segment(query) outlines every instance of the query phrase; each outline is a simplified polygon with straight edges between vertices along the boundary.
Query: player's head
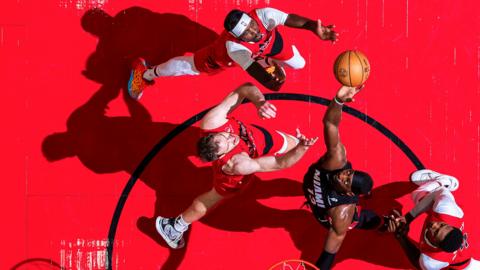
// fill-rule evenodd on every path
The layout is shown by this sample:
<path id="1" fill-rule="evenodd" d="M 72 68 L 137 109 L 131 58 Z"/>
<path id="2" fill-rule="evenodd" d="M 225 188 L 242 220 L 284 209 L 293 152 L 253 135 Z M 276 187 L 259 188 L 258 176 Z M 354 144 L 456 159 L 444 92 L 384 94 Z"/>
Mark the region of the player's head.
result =
<path id="1" fill-rule="evenodd" d="M 438 221 L 433 221 L 428 223 L 426 228 L 424 237 L 427 242 L 428 243 L 445 251 L 450 253 L 455 251 L 459 249 L 462 244 L 464 239 L 461 230 L 448 224 L 444 222 Z"/>
<path id="2" fill-rule="evenodd" d="M 251 18 L 248 14 L 240 10 L 234 9 L 228 13 L 224 21 L 224 26 L 225 30 L 235 37 L 243 41 L 248 42 L 257 42 L 262 39 L 263 35 L 260 31 L 259 26 L 256 21 Z"/>
<path id="3" fill-rule="evenodd" d="M 75 156 L 75 151 L 74 146 L 76 145 L 71 136 L 65 132 L 60 133 L 55 133 L 50 135 L 46 137 L 42 143 L 42 152 L 46 159 L 51 162 L 60 160 L 69 157 Z"/>
<path id="4" fill-rule="evenodd" d="M 368 174 L 364 172 L 351 169 L 346 169 L 340 171 L 334 175 L 334 187 L 336 191 L 343 193 L 353 193 L 358 195 L 363 194 L 365 195 L 370 193 L 373 186 L 373 182 L 372 178 Z"/>
<path id="5" fill-rule="evenodd" d="M 105 34 L 110 31 L 113 24 L 113 17 L 108 14 L 104 11 L 98 8 L 94 8 L 89 10 L 82 16 L 81 21 L 82 28 L 86 31 L 92 34 L 97 36 L 101 36 Z"/>
<path id="6" fill-rule="evenodd" d="M 197 143 L 197 149 L 199 157 L 204 161 L 208 162 L 216 160 L 220 158 L 232 150 L 239 142 L 240 138 L 236 135 L 226 132 L 219 132 L 217 133 L 212 133 L 200 138 Z"/>

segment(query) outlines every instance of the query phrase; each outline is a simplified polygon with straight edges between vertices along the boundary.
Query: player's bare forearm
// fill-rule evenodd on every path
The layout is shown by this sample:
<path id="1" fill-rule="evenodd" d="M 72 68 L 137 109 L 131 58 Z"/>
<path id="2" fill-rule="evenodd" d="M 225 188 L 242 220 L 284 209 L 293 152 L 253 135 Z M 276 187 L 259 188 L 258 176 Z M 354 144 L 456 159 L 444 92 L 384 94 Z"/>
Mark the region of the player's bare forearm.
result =
<path id="1" fill-rule="evenodd" d="M 325 114 L 323 120 L 324 125 L 331 124 L 337 127 L 338 127 L 341 121 L 342 117 L 342 108 L 343 106 L 339 104 L 334 100 L 332 100 L 329 105 Z"/>
<path id="2" fill-rule="evenodd" d="M 258 107 L 264 100 L 265 102 L 265 97 L 255 85 L 251 83 L 246 83 L 241 86 L 235 90 L 239 95 L 241 100 L 243 101 L 244 97 L 250 101 L 256 106 Z"/>
<path id="3" fill-rule="evenodd" d="M 240 168 L 243 169 L 236 172 L 243 175 L 248 173 L 261 172 L 268 172 L 280 170 L 291 167 L 301 159 L 308 149 L 308 146 L 298 145 L 283 155 L 278 157 L 274 156 L 266 156 L 256 159 L 255 161 L 258 167 L 256 170 L 242 170 L 245 168 Z"/>
<path id="4" fill-rule="evenodd" d="M 293 28 L 297 28 L 309 30 L 313 32 L 317 29 L 318 25 L 318 22 L 304 17 L 299 15 L 293 14 L 289 14 L 285 22 L 285 26 L 291 27 Z"/>
<path id="5" fill-rule="evenodd" d="M 310 147 L 299 144 L 298 145 L 286 153 L 282 156 L 276 158 L 278 165 L 279 169 L 289 168 L 299 161 L 309 149 L 309 148 Z"/>

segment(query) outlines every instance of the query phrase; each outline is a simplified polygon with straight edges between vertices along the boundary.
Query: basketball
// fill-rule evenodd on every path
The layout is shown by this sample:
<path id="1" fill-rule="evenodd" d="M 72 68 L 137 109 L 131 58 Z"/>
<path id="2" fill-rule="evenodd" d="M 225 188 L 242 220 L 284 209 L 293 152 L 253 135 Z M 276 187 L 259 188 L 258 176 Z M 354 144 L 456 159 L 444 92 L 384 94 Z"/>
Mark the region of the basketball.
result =
<path id="1" fill-rule="evenodd" d="M 364 54 L 359 51 L 349 50 L 342 53 L 336 58 L 334 66 L 334 74 L 336 79 L 342 84 L 346 86 L 355 87 L 362 85 L 368 78 L 370 73 L 370 65 L 368 60 Z"/>

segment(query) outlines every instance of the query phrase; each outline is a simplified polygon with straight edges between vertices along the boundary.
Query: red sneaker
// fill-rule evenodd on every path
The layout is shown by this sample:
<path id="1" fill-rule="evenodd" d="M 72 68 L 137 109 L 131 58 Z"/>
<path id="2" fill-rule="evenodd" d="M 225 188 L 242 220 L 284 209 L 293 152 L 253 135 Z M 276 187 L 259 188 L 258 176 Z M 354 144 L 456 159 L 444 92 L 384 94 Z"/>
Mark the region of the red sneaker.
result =
<path id="1" fill-rule="evenodd" d="M 147 66 L 144 59 L 138 57 L 132 64 L 132 68 L 129 81 L 128 80 L 128 85 L 127 89 L 129 94 L 133 99 L 138 100 L 142 97 L 144 89 L 149 85 L 153 84 L 153 81 L 149 81 L 143 78 L 143 73 L 147 70 Z"/>

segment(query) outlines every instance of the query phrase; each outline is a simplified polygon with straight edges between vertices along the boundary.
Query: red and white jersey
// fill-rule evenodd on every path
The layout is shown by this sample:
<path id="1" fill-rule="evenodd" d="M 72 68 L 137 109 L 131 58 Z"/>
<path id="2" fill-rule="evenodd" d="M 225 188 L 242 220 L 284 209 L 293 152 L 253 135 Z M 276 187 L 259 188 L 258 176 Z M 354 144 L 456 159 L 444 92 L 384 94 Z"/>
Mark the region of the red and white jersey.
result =
<path id="1" fill-rule="evenodd" d="M 204 135 L 205 134 L 221 132 L 225 132 L 237 135 L 240 139 L 238 144 L 233 149 L 218 160 L 213 161 L 212 165 L 214 176 L 214 187 L 217 192 L 224 196 L 238 192 L 245 188 L 252 178 L 252 175 L 233 175 L 227 174 L 223 171 L 223 167 L 235 154 L 246 153 L 252 158 L 258 158 L 259 156 L 271 154 L 277 152 L 285 142 L 281 135 L 276 132 L 271 133 L 259 126 L 251 124 L 246 124 L 232 117 L 227 117 L 228 121 L 221 126 L 213 129 L 203 130 Z"/>
<path id="2" fill-rule="evenodd" d="M 468 233 L 465 228 L 462 209 L 457 205 L 453 196 L 450 191 L 445 188 L 439 188 L 424 198 L 424 200 L 430 201 L 431 209 L 426 212 L 428 216 L 425 221 L 420 238 L 420 245 L 419 247 L 421 254 L 419 261 L 421 268 L 427 270 L 436 270 L 445 269 L 448 267 L 451 269 L 465 269 L 469 265 L 469 261 L 471 257 L 471 250 L 469 249 L 468 238 Z M 426 225 L 432 221 L 441 221 L 460 229 L 464 235 L 464 242 L 461 248 L 455 252 L 449 253 L 431 245 L 426 237 Z M 422 200 L 421 203 L 425 204 L 426 202 Z"/>
<path id="3" fill-rule="evenodd" d="M 234 62 L 244 69 L 246 69 L 255 61 L 270 54 L 277 38 L 278 32 L 274 31 L 276 27 L 284 24 L 289 14 L 273 8 L 252 9 L 248 14 L 252 19 L 256 21 L 263 36 L 260 41 L 252 43 L 242 41 L 234 37 L 226 31 L 223 31 L 217 39 L 210 45 L 194 53 L 194 58 L 195 66 L 199 71 L 209 73 L 227 67 L 232 66 Z M 284 57 L 292 57 L 290 55 Z"/>
<path id="4" fill-rule="evenodd" d="M 240 42 L 233 38 L 226 41 L 226 47 L 228 55 L 232 59 L 241 67 L 245 70 L 257 59 L 263 57 L 271 51 L 270 49 L 273 45 L 277 37 L 277 32 L 273 31 L 277 26 L 284 24 L 288 16 L 286 13 L 272 8 L 255 9 L 248 13 L 258 24 L 263 37 L 259 42 L 254 43 Z"/>

